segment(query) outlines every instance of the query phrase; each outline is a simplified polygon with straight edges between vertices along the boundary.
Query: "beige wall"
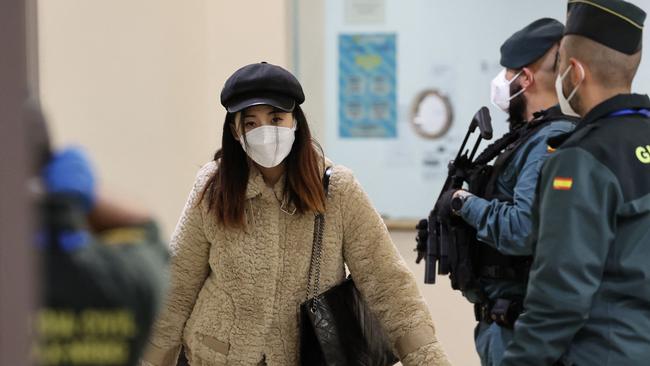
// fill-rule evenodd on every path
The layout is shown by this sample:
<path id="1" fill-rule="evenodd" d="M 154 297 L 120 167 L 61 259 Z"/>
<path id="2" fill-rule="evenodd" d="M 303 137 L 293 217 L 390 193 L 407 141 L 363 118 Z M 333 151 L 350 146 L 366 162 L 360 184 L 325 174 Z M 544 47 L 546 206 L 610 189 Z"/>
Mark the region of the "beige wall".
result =
<path id="1" fill-rule="evenodd" d="M 313 134 L 327 152 L 327 147 L 325 143 L 325 102 L 325 7 L 324 0 L 294 0 L 297 15 L 295 26 L 299 31 L 292 35 L 293 44 L 297 46 L 295 57 L 297 64 L 295 70 L 300 80 L 306 96 L 303 107 L 305 111 Z"/>
<path id="2" fill-rule="evenodd" d="M 72 142 L 84 145 L 94 160 L 104 189 L 111 193 L 130 198 L 155 212 L 167 234 L 173 229 L 198 168 L 209 159 L 220 143 L 224 112 L 218 98 L 223 82 L 238 66 L 264 60 L 286 66 L 289 60 L 288 27 L 288 12 L 285 0 L 194 0 L 186 1 L 164 0 L 45 0 L 39 2 L 40 69 L 42 102 L 49 119 L 52 135 L 58 146 Z"/>

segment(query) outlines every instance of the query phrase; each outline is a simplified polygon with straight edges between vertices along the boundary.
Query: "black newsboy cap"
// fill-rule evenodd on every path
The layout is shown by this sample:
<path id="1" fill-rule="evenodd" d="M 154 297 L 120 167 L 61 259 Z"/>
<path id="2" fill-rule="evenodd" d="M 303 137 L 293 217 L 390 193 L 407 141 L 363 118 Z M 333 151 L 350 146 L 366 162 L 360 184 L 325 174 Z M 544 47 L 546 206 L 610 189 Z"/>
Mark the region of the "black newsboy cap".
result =
<path id="1" fill-rule="evenodd" d="M 637 53 L 642 47 L 642 35 L 646 13 L 637 6 L 622 0 L 568 0 L 568 8 L 567 25 L 565 35 L 573 34 L 583 36 L 610 48 L 629 55 Z"/>
<path id="2" fill-rule="evenodd" d="M 231 113 L 238 112 L 250 106 L 267 104 L 290 113 L 298 105 L 303 103 L 305 99 L 301 85 L 295 77 L 290 72 L 279 66 L 262 62 L 243 66 L 227 79 L 221 93 L 221 104 Z"/>
<path id="3" fill-rule="evenodd" d="M 531 64 L 543 56 L 552 46 L 560 41 L 564 32 L 564 27 L 562 23 L 557 20 L 549 18 L 543 18 L 535 21 L 515 33 L 502 44 L 501 49 L 501 58 L 500 62 L 503 67 L 514 69 L 518 69 Z"/>

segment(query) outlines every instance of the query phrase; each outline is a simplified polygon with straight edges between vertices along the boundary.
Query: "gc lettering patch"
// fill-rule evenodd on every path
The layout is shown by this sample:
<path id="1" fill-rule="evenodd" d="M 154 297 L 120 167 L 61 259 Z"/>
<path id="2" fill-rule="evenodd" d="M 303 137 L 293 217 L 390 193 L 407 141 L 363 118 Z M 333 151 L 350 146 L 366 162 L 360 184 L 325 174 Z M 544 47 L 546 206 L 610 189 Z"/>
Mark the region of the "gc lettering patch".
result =
<path id="1" fill-rule="evenodd" d="M 636 156 L 640 162 L 646 164 L 650 164 L 650 145 L 644 146 L 646 147 L 640 146 L 635 149 Z"/>
<path id="2" fill-rule="evenodd" d="M 130 352 L 130 345 L 138 331 L 134 315 L 130 310 L 118 308 L 114 309 L 88 309 L 77 311 L 71 309 L 43 308 L 36 314 L 35 325 L 39 338 L 32 351 L 32 355 L 39 366 L 94 366 L 123 365 L 127 364 Z"/>

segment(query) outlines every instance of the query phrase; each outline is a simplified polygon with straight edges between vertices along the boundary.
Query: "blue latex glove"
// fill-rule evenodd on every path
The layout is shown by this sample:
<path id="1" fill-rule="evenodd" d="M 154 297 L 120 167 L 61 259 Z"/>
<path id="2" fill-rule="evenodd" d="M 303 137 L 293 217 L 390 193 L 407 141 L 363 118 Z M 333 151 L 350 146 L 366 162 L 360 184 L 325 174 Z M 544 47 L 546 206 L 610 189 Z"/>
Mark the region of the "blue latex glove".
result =
<path id="1" fill-rule="evenodd" d="M 54 154 L 52 158 L 44 169 L 42 174 L 45 188 L 48 193 L 60 193 L 74 195 L 80 199 L 87 213 L 94 207 L 96 199 L 96 182 L 93 170 L 90 162 L 84 151 L 78 147 L 69 147 Z"/>

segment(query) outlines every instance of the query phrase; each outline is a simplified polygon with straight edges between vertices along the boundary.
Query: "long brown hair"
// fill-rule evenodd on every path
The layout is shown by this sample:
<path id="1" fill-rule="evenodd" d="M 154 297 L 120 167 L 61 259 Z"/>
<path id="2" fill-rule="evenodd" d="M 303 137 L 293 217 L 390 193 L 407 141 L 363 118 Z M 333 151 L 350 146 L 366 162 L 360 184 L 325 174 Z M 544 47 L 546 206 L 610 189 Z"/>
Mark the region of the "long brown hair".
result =
<path id="1" fill-rule="evenodd" d="M 228 227 L 235 228 L 241 228 L 245 226 L 245 198 L 251 163 L 240 144 L 233 135 L 232 131 L 236 130 L 235 121 L 236 113 L 227 113 L 224 124 L 222 139 L 222 148 L 215 153 L 214 160 L 218 166 L 218 170 L 208 179 L 199 202 L 208 199 L 208 210 L 215 213 L 218 222 Z M 316 212 L 325 212 L 325 195 L 322 185 L 322 176 L 324 169 L 324 159 L 322 150 L 318 144 L 312 137 L 305 115 L 300 107 L 296 106 L 293 112 L 293 116 L 297 123 L 297 129 L 295 133 L 295 141 L 289 154 L 285 160 L 285 181 L 284 194 L 288 201 L 295 206 L 297 213 Z"/>

